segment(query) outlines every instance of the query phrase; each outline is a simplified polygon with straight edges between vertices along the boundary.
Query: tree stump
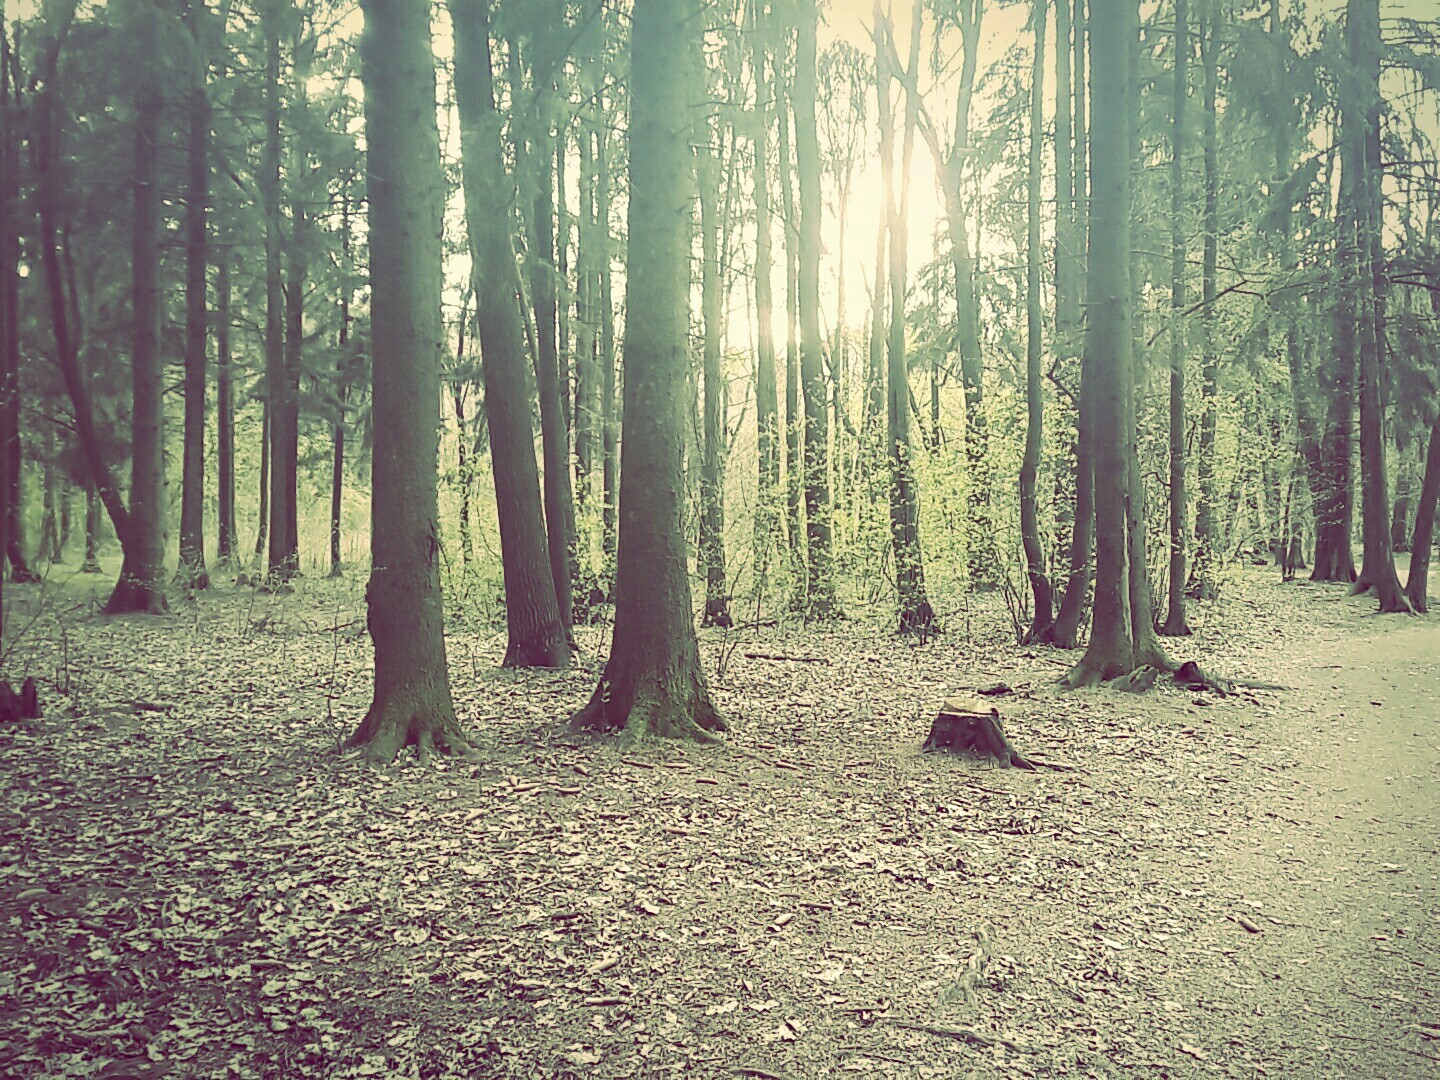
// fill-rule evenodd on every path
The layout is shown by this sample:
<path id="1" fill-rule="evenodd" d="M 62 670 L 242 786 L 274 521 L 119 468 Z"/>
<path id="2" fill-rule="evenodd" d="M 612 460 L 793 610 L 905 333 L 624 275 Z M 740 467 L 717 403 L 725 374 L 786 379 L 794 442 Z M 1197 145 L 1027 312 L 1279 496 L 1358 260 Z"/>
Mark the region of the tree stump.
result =
<path id="1" fill-rule="evenodd" d="M 998 709 L 978 699 L 947 699 L 943 704 L 922 747 L 922 752 L 947 751 L 974 761 L 988 762 L 1002 768 L 1009 767 L 1033 770 L 1035 766 L 1018 753 L 1008 741 L 1001 726 Z"/>

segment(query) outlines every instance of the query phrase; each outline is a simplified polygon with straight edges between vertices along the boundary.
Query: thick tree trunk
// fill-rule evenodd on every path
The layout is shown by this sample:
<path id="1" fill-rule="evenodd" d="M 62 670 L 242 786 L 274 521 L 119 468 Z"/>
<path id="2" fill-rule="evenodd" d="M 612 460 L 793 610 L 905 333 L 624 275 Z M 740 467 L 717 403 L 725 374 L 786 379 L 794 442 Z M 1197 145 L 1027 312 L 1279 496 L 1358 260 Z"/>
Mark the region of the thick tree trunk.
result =
<path id="1" fill-rule="evenodd" d="M 816 40 L 819 0 L 803 0 L 799 14 L 794 112 L 796 162 L 800 215 L 798 294 L 801 340 L 801 378 L 804 394 L 804 487 L 807 563 L 806 616 L 811 619 L 829 619 L 838 616 L 832 556 L 832 512 L 828 473 L 828 405 L 822 358 L 824 343 L 820 323 L 819 272 L 823 207 L 821 198 L 819 146 L 816 122 Z"/>
<path id="2" fill-rule="evenodd" d="M 265 231 L 265 321 L 263 341 L 266 391 L 266 451 L 265 468 L 269 489 L 263 502 L 265 549 L 268 559 L 268 578 L 274 585 L 284 585 L 293 577 L 297 569 L 287 549 L 285 523 L 288 519 L 285 458 L 286 402 L 288 374 L 286 369 L 284 283 L 282 277 L 283 224 L 281 215 L 280 16 L 279 0 L 268 0 L 261 16 L 264 41 L 265 76 L 262 97 L 262 119 L 261 168 L 258 184 Z"/>
<path id="3" fill-rule="evenodd" d="M 1381 321 L 1385 277 L 1381 236 L 1380 75 L 1382 46 L 1378 0 L 1348 0 L 1346 20 L 1346 34 L 1352 69 L 1341 83 L 1343 173 L 1355 173 L 1348 210 L 1353 229 L 1354 254 L 1341 261 L 1350 273 L 1340 286 L 1354 296 L 1359 353 L 1359 393 L 1363 560 L 1355 592 L 1374 592 L 1381 612 L 1409 611 L 1410 605 L 1396 575 L 1390 531 L 1384 404 L 1384 335 Z"/>
<path id="4" fill-rule="evenodd" d="M 1188 510 L 1186 486 L 1185 366 L 1186 248 L 1184 174 L 1185 133 L 1189 51 L 1187 0 L 1175 0 L 1174 75 L 1171 135 L 1171 297 L 1169 429 L 1169 565 L 1167 615 L 1159 632 L 1167 636 L 1190 636 L 1185 604 L 1188 579 L 1186 540 Z"/>
<path id="5" fill-rule="evenodd" d="M 217 561 L 224 565 L 234 561 L 238 554 L 237 529 L 235 505 L 234 413 L 230 337 L 231 262 L 229 253 L 225 251 L 220 259 L 216 277 L 215 331 L 216 343 L 216 390 L 217 468 Z"/>
<path id="6" fill-rule="evenodd" d="M 132 469 L 127 535 L 122 533 L 124 556 L 120 575 L 104 610 L 108 613 L 134 612 L 163 613 L 168 609 L 164 591 L 165 515 L 164 423 L 163 404 L 164 365 L 160 350 L 161 304 L 159 275 L 162 202 L 158 161 L 162 100 L 157 71 L 142 73 L 136 101 L 134 144 L 134 210 L 132 241 L 132 314 L 133 318 L 131 446 Z M 150 1 L 135 13 L 144 42 L 153 45 L 158 37 L 159 9 Z"/>
<path id="7" fill-rule="evenodd" d="M 210 110 L 206 86 L 206 50 L 202 41 L 205 0 L 190 0 L 185 16 L 197 53 L 193 85 L 189 90 L 187 142 L 187 186 L 184 219 L 186 250 L 185 287 L 184 420 L 178 582 L 187 588 L 202 589 L 210 586 L 204 552 L 205 422 L 206 418 L 208 317 L 207 298 L 208 240 L 207 215 L 209 167 Z"/>
<path id="8" fill-rule="evenodd" d="M 456 52 L 456 97 L 460 112 L 463 177 L 486 393 L 485 400 L 500 532 L 509 640 L 503 663 L 507 666 L 567 667 L 569 660 L 566 629 L 561 619 L 547 546 L 539 480 L 534 453 L 534 434 L 514 270 L 513 242 L 508 211 L 511 189 L 501 152 L 501 120 L 494 103 L 489 35 L 488 0 L 450 0 Z"/>
<path id="9" fill-rule="evenodd" d="M 1039 0 L 1035 7 L 1033 22 L 1035 42 L 1032 72 L 1027 188 L 1026 371 L 1027 429 L 1019 480 L 1021 535 L 1033 605 L 1032 623 L 1025 637 L 1033 642 L 1043 639 L 1053 624 L 1053 598 L 1041 543 L 1036 498 L 1037 476 L 1041 458 L 1043 427 L 1043 388 L 1042 377 L 1043 315 L 1042 311 L 1040 201 L 1043 125 L 1044 44 L 1048 0 Z M 1059 54 L 1066 52 L 1063 40 L 1057 47 Z M 1062 8 L 1067 0 L 1058 0 Z"/>
<path id="10" fill-rule="evenodd" d="M 1131 671 L 1134 655 L 1127 574 L 1127 502 L 1129 473 L 1127 420 L 1133 420 L 1126 403 L 1131 365 L 1132 331 L 1130 305 L 1130 139 L 1124 119 L 1130 117 L 1128 71 L 1136 46 L 1131 33 L 1133 18 L 1128 3 L 1098 4 L 1092 16 L 1093 94 L 1095 114 L 1113 119 L 1093 131 L 1089 250 L 1089 326 L 1087 348 L 1091 365 L 1083 377 L 1093 385 L 1094 484 L 1096 528 L 1096 573 L 1092 631 L 1085 653 L 1065 679 L 1070 687 L 1090 685 Z"/>
<path id="11" fill-rule="evenodd" d="M 624 732 L 628 738 L 660 736 L 712 741 L 725 726 L 709 698 L 694 629 L 687 562 L 682 532 L 683 496 L 681 469 L 688 395 L 687 379 L 689 195 L 687 131 L 690 123 L 687 95 L 675 91 L 686 83 L 687 35 L 699 32 L 698 10 L 692 0 L 635 0 L 631 37 L 630 193 L 628 230 L 623 443 L 621 464 L 615 625 L 612 647 L 603 674 L 588 704 L 571 719 L 572 728 Z"/>
<path id="12" fill-rule="evenodd" d="M 364 0 L 365 29 L 361 39 L 367 137 L 374 422 L 372 530 L 372 570 L 367 592 L 369 632 L 376 648 L 373 704 L 350 741 L 375 762 L 390 762 L 405 745 L 415 745 L 422 760 L 433 750 L 464 753 L 469 749 L 456 719 L 449 686 L 442 621 L 436 480 L 439 417 L 441 318 L 441 223 L 445 188 L 435 117 L 434 61 L 429 40 L 429 6 L 426 0 Z"/>

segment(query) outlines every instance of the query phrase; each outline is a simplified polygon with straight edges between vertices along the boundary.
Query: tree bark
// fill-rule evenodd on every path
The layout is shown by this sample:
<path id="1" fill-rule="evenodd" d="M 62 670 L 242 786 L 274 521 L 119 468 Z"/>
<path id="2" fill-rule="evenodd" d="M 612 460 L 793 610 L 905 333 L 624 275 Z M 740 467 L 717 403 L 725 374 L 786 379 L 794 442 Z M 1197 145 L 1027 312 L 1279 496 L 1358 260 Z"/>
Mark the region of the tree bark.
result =
<path id="1" fill-rule="evenodd" d="M 1434 539 L 1437 504 L 1440 499 L 1440 417 L 1431 428 L 1425 469 L 1418 503 L 1412 540 L 1410 565 L 1406 587 L 1406 595 L 1412 609 L 1421 614 L 1428 612 L 1428 578 Z M 1431 295 L 1440 316 L 1440 291 Z M 1440 272 L 1432 278 L 1440 285 Z"/>
<path id="2" fill-rule="evenodd" d="M 708 122 L 702 129 L 703 142 L 698 148 L 697 176 L 701 218 L 702 247 L 703 385 L 703 452 L 701 486 L 700 562 L 707 586 L 702 626 L 730 627 L 734 623 L 728 609 L 728 588 L 724 541 L 724 475 L 727 434 L 723 420 L 726 391 L 721 367 L 724 309 L 719 227 L 719 172 L 711 140 L 714 133 Z"/>
<path id="3" fill-rule="evenodd" d="M 265 70 L 261 109 L 263 126 L 260 174 L 258 184 L 265 231 L 265 321 L 263 341 L 266 391 L 266 469 L 269 489 L 262 510 L 268 517 L 264 526 L 269 580 L 274 586 L 284 586 L 298 570 L 285 541 L 289 493 L 286 488 L 285 443 L 288 377 L 285 350 L 285 312 L 282 270 L 283 226 L 281 213 L 280 0 L 267 0 L 261 15 Z"/>
<path id="4" fill-rule="evenodd" d="M 1342 224 L 1342 245 L 1353 235 L 1354 252 L 1339 261 L 1348 272 L 1340 287 L 1352 295 L 1358 341 L 1363 560 L 1354 592 L 1374 592 L 1381 613 L 1409 611 L 1410 606 L 1395 570 L 1390 530 L 1384 406 L 1384 337 L 1381 321 L 1385 275 L 1382 251 L 1380 129 L 1382 100 L 1379 85 L 1382 48 L 1378 0 L 1348 0 L 1345 30 L 1351 66 L 1341 76 L 1343 173 L 1355 173 L 1349 192 L 1348 220 Z"/>
<path id="5" fill-rule="evenodd" d="M 682 524 L 683 508 L 682 461 L 687 406 L 688 262 L 688 96 L 675 90 L 685 84 L 689 33 L 699 33 L 698 9 L 692 0 L 635 0 L 631 36 L 630 198 L 628 228 L 625 366 L 615 625 L 611 651 L 603 674 L 588 704 L 571 719 L 572 728 L 624 732 L 628 738 L 661 736 L 710 741 L 726 726 L 710 700 L 696 642 Z"/>
<path id="6" fill-rule="evenodd" d="M 190 0 L 185 16 L 197 54 L 188 104 L 187 129 L 187 185 L 184 221 L 186 245 L 184 379 L 184 426 L 178 581 L 185 587 L 201 590 L 210 586 L 204 551 L 205 424 L 207 408 L 208 311 L 207 306 L 208 232 L 207 224 L 209 164 L 208 152 L 210 112 L 206 82 L 207 65 L 203 23 L 207 15 L 205 0 Z"/>
<path id="7" fill-rule="evenodd" d="M 501 152 L 501 120 L 494 103 L 489 35 L 489 0 L 450 0 L 456 52 L 456 99 L 460 111 L 463 179 L 486 392 L 485 399 L 501 543 L 509 640 L 503 663 L 507 666 L 566 667 L 569 662 L 566 628 L 561 619 L 547 547 L 525 365 L 509 207 L 513 193 Z"/>
<path id="8" fill-rule="evenodd" d="M 799 230 L 792 163 L 791 116 L 792 106 L 790 89 L 778 67 L 775 78 L 779 132 L 778 149 L 779 181 L 782 198 L 783 230 L 786 241 L 785 278 L 786 282 L 785 445 L 786 532 L 795 582 L 794 602 L 800 609 L 804 607 L 807 589 L 807 554 L 802 523 L 804 461 L 801 447 L 804 423 L 800 413 L 799 265 Z"/>
<path id="9" fill-rule="evenodd" d="M 122 570 L 105 608 L 106 613 L 144 612 L 158 615 L 168 609 L 164 591 L 165 499 L 163 386 L 164 366 L 160 351 L 161 304 L 159 276 L 162 203 L 158 159 L 162 103 L 158 72 L 141 64 L 135 102 L 132 258 L 132 408 L 131 431 L 132 471 Z M 158 36 L 159 10 L 151 1 L 136 9 L 135 16 L 141 55 L 151 55 Z"/>
<path id="10" fill-rule="evenodd" d="M 800 218 L 798 295 L 801 330 L 801 378 L 804 394 L 804 494 L 806 521 L 807 580 L 805 611 L 808 619 L 829 619 L 838 616 L 832 558 L 832 513 L 828 474 L 828 405 L 822 358 L 824 343 L 820 324 L 819 271 L 823 206 L 821 201 L 819 148 L 816 121 L 816 40 L 819 0 L 802 0 L 798 26 L 794 115 Z"/>
<path id="11" fill-rule="evenodd" d="M 1171 292 L 1169 435 L 1169 562 L 1167 616 L 1159 632 L 1167 636 L 1190 636 L 1185 603 L 1188 578 L 1186 543 L 1188 509 L 1186 487 L 1185 365 L 1186 252 L 1184 170 L 1185 133 L 1189 51 L 1187 0 L 1175 0 L 1174 75 L 1171 136 Z"/>
<path id="12" fill-rule="evenodd" d="M 757 582 L 766 583 L 775 534 L 781 493 L 779 412 L 773 322 L 771 211 L 769 168 L 771 81 L 767 78 L 765 0 L 751 0 L 750 54 L 756 89 L 753 166 L 756 235 L 755 296 L 757 326 L 756 395 L 758 479 L 755 520 L 754 555 Z"/>
<path id="13" fill-rule="evenodd" d="M 1125 119 L 1130 116 L 1128 71 L 1136 48 L 1131 33 L 1133 15 L 1127 2 L 1097 4 L 1091 18 L 1092 87 L 1095 115 L 1113 118 L 1092 132 L 1089 244 L 1089 324 L 1087 350 L 1091 364 L 1084 376 L 1093 388 L 1094 488 L 1096 528 L 1095 591 L 1091 635 L 1084 654 L 1065 679 L 1070 687 L 1090 685 L 1131 671 L 1134 654 L 1127 575 L 1127 500 L 1129 473 L 1127 420 L 1134 420 L 1127 407 L 1132 347 L 1130 268 L 1131 147 Z"/>
<path id="14" fill-rule="evenodd" d="M 1216 490 L 1215 467 L 1217 411 L 1218 351 L 1216 338 L 1218 235 L 1218 161 L 1217 104 L 1220 0 L 1209 0 L 1200 37 L 1203 78 L 1203 172 L 1202 329 L 1202 373 L 1200 431 L 1197 466 L 1198 494 L 1195 517 L 1195 554 L 1189 591 L 1199 599 L 1212 600 L 1218 595 L 1215 574 L 1219 540 L 1216 519 Z"/>
<path id="15" fill-rule="evenodd" d="M 234 415 L 230 328 L 231 278 L 230 255 L 228 251 L 221 253 L 216 276 L 215 326 L 216 348 L 216 393 L 217 463 L 217 560 L 222 566 L 234 561 L 238 554 L 235 502 L 234 451 Z"/>
<path id="16" fill-rule="evenodd" d="M 887 421 L 891 477 L 889 510 L 898 599 L 898 630 L 903 635 L 915 633 L 923 643 L 935 628 L 935 616 L 926 594 L 919 530 L 918 486 L 914 474 L 910 428 L 910 388 L 905 336 L 909 193 L 911 166 L 919 100 L 914 90 L 907 91 L 899 184 L 895 180 L 894 139 L 890 86 L 894 74 L 889 68 L 888 53 L 877 36 L 876 72 L 881 146 L 881 167 L 889 247 L 890 318 L 887 346 Z M 902 75 L 907 87 L 918 75 L 922 9 L 920 0 L 915 0 L 907 70 Z M 882 20 L 876 6 L 877 35 Z"/>
<path id="17" fill-rule="evenodd" d="M 373 704 L 349 742 L 377 764 L 391 762 L 404 746 L 413 745 L 423 761 L 432 751 L 464 753 L 469 749 L 456 718 L 450 692 L 442 620 L 436 480 L 439 416 L 441 325 L 441 225 L 445 187 L 435 117 L 435 81 L 427 0 L 363 0 L 365 26 L 360 45 L 365 94 L 371 290 L 374 423 L 371 577 L 367 588 L 368 626 L 376 650 Z"/>
<path id="18" fill-rule="evenodd" d="M 1042 640 L 1053 624 L 1053 597 L 1041 544 L 1036 498 L 1037 476 L 1041 458 L 1043 427 L 1043 388 L 1041 366 L 1043 327 L 1041 261 L 1040 194 L 1042 162 L 1044 59 L 1048 0 L 1036 0 L 1033 23 L 1035 41 L 1032 74 L 1027 185 L 1027 267 L 1026 271 L 1027 377 L 1026 384 L 1027 418 L 1026 438 L 1019 479 L 1021 534 L 1033 604 L 1032 622 L 1026 637 L 1030 641 Z M 1065 53 L 1065 42 L 1057 43 L 1057 53 Z M 1062 8 L 1069 0 L 1056 0 Z"/>

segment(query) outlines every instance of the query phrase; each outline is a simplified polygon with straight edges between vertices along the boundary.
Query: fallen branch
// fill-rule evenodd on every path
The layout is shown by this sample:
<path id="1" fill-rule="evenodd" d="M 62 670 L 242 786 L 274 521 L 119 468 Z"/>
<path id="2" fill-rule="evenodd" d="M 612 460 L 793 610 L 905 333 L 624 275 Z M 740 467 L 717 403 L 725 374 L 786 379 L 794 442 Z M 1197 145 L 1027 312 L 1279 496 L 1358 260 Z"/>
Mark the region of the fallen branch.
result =
<path id="1" fill-rule="evenodd" d="M 1018 1053 L 1031 1053 L 1035 1051 L 1000 1035 L 988 1035 L 971 1028 L 961 1027 L 948 1027 L 917 1023 L 890 1018 L 890 1023 L 902 1028 L 954 1039 L 987 1048 L 999 1045 Z"/>
<path id="2" fill-rule="evenodd" d="M 744 652 L 743 657 L 750 659 L 755 659 L 788 662 L 818 663 L 827 665 L 831 664 L 830 658 L 821 657 L 796 656 L 755 652 Z"/>

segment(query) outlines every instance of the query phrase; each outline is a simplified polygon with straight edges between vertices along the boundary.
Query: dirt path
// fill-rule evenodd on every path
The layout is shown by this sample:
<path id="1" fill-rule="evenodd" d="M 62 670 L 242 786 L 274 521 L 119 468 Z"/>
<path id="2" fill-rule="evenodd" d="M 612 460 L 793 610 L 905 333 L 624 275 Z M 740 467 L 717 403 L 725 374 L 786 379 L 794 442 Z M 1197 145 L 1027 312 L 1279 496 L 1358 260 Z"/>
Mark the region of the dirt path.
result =
<path id="1" fill-rule="evenodd" d="M 1208 1018 L 1209 1043 L 1228 1042 L 1231 1057 L 1250 1057 L 1259 1076 L 1435 1076 L 1440 1070 L 1440 897 L 1436 871 L 1440 768 L 1440 623 L 1377 618 L 1365 635 L 1320 633 L 1281 677 L 1296 687 L 1257 736 L 1272 745 L 1294 747 L 1298 762 L 1248 794 L 1255 815 L 1253 828 L 1232 830 L 1215 852 L 1216 874 L 1228 876 L 1237 905 L 1230 918 L 1202 929 L 1189 952 L 1199 963 L 1178 966 L 1168 984 L 1176 999 L 1188 994 Z M 1240 917 L 1260 932 L 1236 934 Z"/>

